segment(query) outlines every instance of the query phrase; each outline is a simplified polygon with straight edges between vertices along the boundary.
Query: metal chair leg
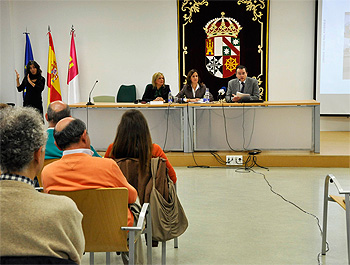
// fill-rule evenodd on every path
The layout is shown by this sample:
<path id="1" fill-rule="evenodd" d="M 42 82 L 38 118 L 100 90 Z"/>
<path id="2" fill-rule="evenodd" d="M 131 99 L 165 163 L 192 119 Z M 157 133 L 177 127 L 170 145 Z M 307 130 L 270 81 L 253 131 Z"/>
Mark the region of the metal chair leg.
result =
<path id="1" fill-rule="evenodd" d="M 110 265 L 110 252 L 106 252 L 106 265 Z"/>
<path id="2" fill-rule="evenodd" d="M 129 231 L 129 265 L 134 265 L 135 263 L 135 231 Z"/>
<path id="3" fill-rule="evenodd" d="M 346 211 L 345 209 L 346 217 L 347 235 L 348 254 L 348 264 L 350 265 L 350 207 L 349 194 L 345 194 L 345 199 Z"/>
<path id="4" fill-rule="evenodd" d="M 151 219 L 151 215 L 150 208 L 147 212 L 146 217 L 147 226 L 146 230 L 147 236 L 146 241 L 147 239 L 147 264 L 152 264 L 152 232 Z"/>
<path id="5" fill-rule="evenodd" d="M 90 265 L 94 265 L 94 252 L 90 252 Z"/>
<path id="6" fill-rule="evenodd" d="M 178 237 L 177 237 L 175 238 L 174 239 L 174 248 L 178 248 Z"/>
<path id="7" fill-rule="evenodd" d="M 328 174 L 325 181 L 324 190 L 324 198 L 323 217 L 323 224 L 322 243 L 322 252 L 321 250 L 322 255 L 325 255 L 326 253 L 326 246 L 327 228 L 328 210 L 328 200 L 329 182 L 329 178 Z"/>
<path id="8" fill-rule="evenodd" d="M 162 241 L 162 252 L 161 263 L 162 265 L 166 265 L 166 241 Z"/>

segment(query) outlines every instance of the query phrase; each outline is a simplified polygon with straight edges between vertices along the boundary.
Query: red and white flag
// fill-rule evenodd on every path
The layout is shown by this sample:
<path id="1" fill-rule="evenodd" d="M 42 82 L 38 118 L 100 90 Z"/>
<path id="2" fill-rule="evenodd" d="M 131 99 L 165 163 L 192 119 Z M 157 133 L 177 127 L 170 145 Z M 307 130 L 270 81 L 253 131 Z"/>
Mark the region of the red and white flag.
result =
<path id="1" fill-rule="evenodd" d="M 72 29 L 71 32 L 72 37 L 71 37 L 70 58 L 68 68 L 68 76 L 67 80 L 68 88 L 68 104 L 72 104 L 80 102 L 79 84 L 78 79 L 78 68 L 76 52 L 75 44 L 74 39 L 74 29 Z"/>

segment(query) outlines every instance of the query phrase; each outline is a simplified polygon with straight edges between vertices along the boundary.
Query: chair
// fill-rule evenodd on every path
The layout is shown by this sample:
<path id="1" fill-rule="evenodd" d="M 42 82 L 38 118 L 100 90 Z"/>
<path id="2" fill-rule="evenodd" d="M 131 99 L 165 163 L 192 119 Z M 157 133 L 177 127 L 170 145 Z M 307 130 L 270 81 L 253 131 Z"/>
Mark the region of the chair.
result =
<path id="1" fill-rule="evenodd" d="M 347 191 L 343 190 L 340 184 L 335 177 L 331 174 L 327 175 L 325 180 L 324 195 L 323 219 L 323 223 L 322 244 L 322 254 L 326 256 L 326 242 L 327 228 L 328 206 L 329 201 L 333 202 L 337 202 L 345 210 L 346 220 L 347 239 L 348 251 L 348 264 L 350 265 L 350 202 L 349 200 L 350 190 Z M 339 194 L 345 195 L 345 198 L 341 196 L 336 196 L 332 195 L 328 196 L 329 188 L 329 183 L 334 183 L 337 189 Z"/>
<path id="2" fill-rule="evenodd" d="M 137 225 L 133 227 L 127 227 L 128 201 L 128 189 L 124 188 L 107 188 L 72 191 L 50 191 L 50 193 L 58 195 L 64 195 L 72 199 L 76 204 L 78 208 L 83 215 L 82 225 L 85 238 L 85 252 L 90 252 L 90 264 L 94 264 L 94 252 L 106 252 L 106 264 L 110 264 L 110 252 L 129 252 L 129 264 L 134 264 L 135 242 L 135 232 L 142 231 L 145 218 L 147 219 L 147 223 L 151 223 L 151 217 L 148 203 L 143 204 Z M 152 265 L 152 233 L 151 226 L 146 227 L 147 239 L 147 263 Z M 127 231 L 129 231 L 129 249 L 127 241 Z"/>
<path id="3" fill-rule="evenodd" d="M 106 95 L 103 95 L 99 96 L 94 96 L 93 99 L 94 102 L 113 102 L 114 104 L 115 100 L 115 97 L 113 96 Z"/>
<path id="4" fill-rule="evenodd" d="M 59 160 L 59 158 L 55 159 L 45 159 L 44 162 L 43 168 L 44 167 L 49 164 L 55 161 Z M 42 170 L 41 170 L 37 177 L 38 181 L 40 187 L 43 187 L 41 178 L 41 174 Z"/>
<path id="5" fill-rule="evenodd" d="M 134 102 L 136 99 L 136 86 L 134 85 L 121 85 L 117 93 L 117 102 Z"/>
<path id="6" fill-rule="evenodd" d="M 150 194 L 153 184 L 151 173 L 146 176 L 141 176 L 138 169 L 139 167 L 139 163 L 138 159 L 134 158 L 121 158 L 117 159 L 113 159 L 116 161 L 122 172 L 128 181 L 138 192 L 141 203 L 149 202 Z M 156 175 L 156 187 L 158 191 L 162 194 L 165 199 L 168 199 L 169 193 L 167 183 L 167 179 L 164 179 L 164 175 L 166 178 L 166 174 L 163 172 L 167 172 L 166 165 L 166 161 L 162 158 Z M 166 264 L 166 241 L 162 241 L 162 251 L 161 264 L 164 265 Z M 178 248 L 178 238 L 174 238 L 174 248 Z"/>

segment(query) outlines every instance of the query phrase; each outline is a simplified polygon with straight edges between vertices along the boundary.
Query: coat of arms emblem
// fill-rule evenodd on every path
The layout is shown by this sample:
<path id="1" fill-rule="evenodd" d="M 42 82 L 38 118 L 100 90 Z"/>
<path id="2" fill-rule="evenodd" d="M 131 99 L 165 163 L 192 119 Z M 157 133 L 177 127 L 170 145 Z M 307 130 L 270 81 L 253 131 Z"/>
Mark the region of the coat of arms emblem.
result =
<path id="1" fill-rule="evenodd" d="M 221 12 L 222 17 L 210 20 L 203 29 L 207 33 L 207 38 L 205 42 L 206 62 L 206 67 L 209 72 L 213 75 L 220 78 L 226 78 L 230 77 L 235 74 L 236 68 L 240 63 L 240 40 L 238 37 L 238 33 L 242 28 L 236 20 L 232 18 L 224 17 L 225 13 Z"/>

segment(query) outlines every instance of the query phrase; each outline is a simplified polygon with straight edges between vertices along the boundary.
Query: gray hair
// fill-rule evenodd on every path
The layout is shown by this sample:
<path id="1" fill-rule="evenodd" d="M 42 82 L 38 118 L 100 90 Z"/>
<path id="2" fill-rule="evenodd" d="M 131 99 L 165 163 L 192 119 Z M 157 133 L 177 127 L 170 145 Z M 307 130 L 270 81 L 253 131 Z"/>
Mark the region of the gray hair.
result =
<path id="1" fill-rule="evenodd" d="M 71 115 L 70 111 L 70 107 L 67 105 L 66 104 L 66 108 L 61 110 L 57 112 L 52 109 L 50 104 L 47 109 L 47 115 L 48 121 L 52 121 L 56 124 L 62 119 L 68 117 L 72 116 Z"/>
<path id="2" fill-rule="evenodd" d="M 21 171 L 27 167 L 34 157 L 34 152 L 46 144 L 47 137 L 42 118 L 38 112 L 34 108 L 28 107 L 19 107 L 17 108 L 5 108 L 0 111 L 0 168 L 3 173 L 10 173 L 18 171 Z"/>

